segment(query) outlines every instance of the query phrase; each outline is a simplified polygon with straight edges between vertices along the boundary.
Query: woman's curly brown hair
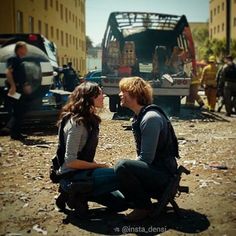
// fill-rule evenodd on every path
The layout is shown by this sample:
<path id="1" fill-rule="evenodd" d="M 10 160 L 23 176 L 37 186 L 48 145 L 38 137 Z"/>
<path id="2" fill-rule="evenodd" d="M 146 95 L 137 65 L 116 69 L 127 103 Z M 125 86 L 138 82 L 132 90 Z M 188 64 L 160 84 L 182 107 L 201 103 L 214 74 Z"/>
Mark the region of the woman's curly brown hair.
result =
<path id="1" fill-rule="evenodd" d="M 59 125 L 64 117 L 73 118 L 74 121 L 79 124 L 82 122 L 85 126 L 88 129 L 101 122 L 101 121 L 100 117 L 95 114 L 94 102 L 94 98 L 98 97 L 101 92 L 101 90 L 98 84 L 89 82 L 83 82 L 83 83 L 76 87 L 69 97 L 69 99 L 66 105 L 62 108 L 58 124 Z"/>

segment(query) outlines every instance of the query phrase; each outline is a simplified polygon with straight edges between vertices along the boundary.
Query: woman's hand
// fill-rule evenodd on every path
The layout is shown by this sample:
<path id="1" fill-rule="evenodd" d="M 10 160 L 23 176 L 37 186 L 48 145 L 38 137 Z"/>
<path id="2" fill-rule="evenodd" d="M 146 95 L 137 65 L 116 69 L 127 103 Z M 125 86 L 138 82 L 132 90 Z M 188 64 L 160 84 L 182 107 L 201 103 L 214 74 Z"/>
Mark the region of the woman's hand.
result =
<path id="1" fill-rule="evenodd" d="M 108 163 L 104 162 L 98 162 L 100 163 L 94 162 L 97 164 L 97 168 L 108 168 L 112 166 Z"/>

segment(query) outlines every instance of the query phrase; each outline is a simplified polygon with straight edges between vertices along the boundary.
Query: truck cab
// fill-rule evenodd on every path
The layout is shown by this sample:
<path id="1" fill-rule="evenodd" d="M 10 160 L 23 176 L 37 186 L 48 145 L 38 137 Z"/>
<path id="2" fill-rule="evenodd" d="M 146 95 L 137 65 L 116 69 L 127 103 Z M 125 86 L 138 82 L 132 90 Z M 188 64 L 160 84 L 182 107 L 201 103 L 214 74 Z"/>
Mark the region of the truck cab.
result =
<path id="1" fill-rule="evenodd" d="M 165 14 L 141 12 L 112 12 L 109 17 L 106 30 L 103 39 L 102 46 L 103 50 L 102 61 L 102 84 L 104 91 L 109 97 L 110 110 L 114 112 L 119 110 L 119 99 L 118 95 L 119 91 L 118 85 L 121 77 L 139 76 L 150 82 L 153 88 L 154 96 L 154 102 L 162 106 L 170 108 L 175 113 L 179 113 L 181 98 L 188 95 L 191 81 L 191 71 L 195 69 L 196 65 L 195 58 L 194 46 L 189 25 L 185 16 L 180 16 Z"/>

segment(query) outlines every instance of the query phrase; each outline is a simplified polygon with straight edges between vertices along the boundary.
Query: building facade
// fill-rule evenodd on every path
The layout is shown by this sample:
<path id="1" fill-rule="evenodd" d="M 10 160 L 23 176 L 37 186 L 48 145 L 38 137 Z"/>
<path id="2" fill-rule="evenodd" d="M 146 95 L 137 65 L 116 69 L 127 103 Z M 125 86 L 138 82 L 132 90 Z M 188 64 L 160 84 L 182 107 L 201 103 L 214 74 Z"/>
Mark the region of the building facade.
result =
<path id="1" fill-rule="evenodd" d="M 57 45 L 58 55 L 58 62 L 60 66 L 69 62 L 72 62 L 74 68 L 83 75 L 86 71 L 86 53 L 85 30 L 85 0 L 9 0 L 5 1 L 1 1 L 0 16 L 0 34 L 7 33 L 40 33 Z"/>
<path id="2" fill-rule="evenodd" d="M 232 39 L 236 39 L 236 0 L 210 0 L 209 3 L 210 18 L 209 21 L 209 33 L 210 39 L 215 39 L 213 38 L 220 39 L 226 39 L 227 35 L 227 16 L 230 16 L 229 22 L 230 38 Z M 227 8 L 229 2 L 229 8 L 228 10 L 229 14 L 227 14 Z"/>

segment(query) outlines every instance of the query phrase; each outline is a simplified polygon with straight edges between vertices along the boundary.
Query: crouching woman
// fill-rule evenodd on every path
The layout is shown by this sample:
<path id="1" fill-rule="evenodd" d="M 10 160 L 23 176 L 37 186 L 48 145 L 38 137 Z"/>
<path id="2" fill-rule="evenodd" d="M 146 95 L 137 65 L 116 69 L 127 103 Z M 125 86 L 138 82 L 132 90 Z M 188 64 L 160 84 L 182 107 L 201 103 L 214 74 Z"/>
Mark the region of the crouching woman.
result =
<path id="1" fill-rule="evenodd" d="M 107 164 L 96 162 L 94 158 L 98 142 L 100 118 L 96 113 L 96 108 L 102 108 L 104 96 L 100 87 L 96 84 L 88 82 L 85 82 L 78 86 L 77 86 L 70 96 L 67 104 L 63 107 L 58 124 L 59 124 L 59 140 L 60 144 L 63 148 L 64 152 L 62 164 L 59 169 L 59 173 L 62 177 L 60 181 L 60 186 L 59 190 L 61 193 L 56 202 L 57 206 L 63 210 L 67 204 L 70 208 L 75 209 L 80 216 L 88 216 L 88 201 L 94 201 L 113 209 L 117 211 L 121 211 L 126 209 L 124 197 L 117 189 L 117 179 L 115 174 L 113 168 L 109 168 Z"/>

